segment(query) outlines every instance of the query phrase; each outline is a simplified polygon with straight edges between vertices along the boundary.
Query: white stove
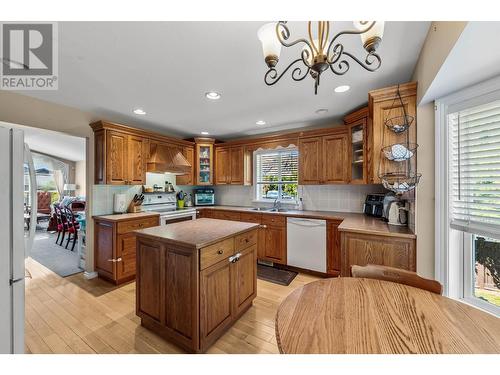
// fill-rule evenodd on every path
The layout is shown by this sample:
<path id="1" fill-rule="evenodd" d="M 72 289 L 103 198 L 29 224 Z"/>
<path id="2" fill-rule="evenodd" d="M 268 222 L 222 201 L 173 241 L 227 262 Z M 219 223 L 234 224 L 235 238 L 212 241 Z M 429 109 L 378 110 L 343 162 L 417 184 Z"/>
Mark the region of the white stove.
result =
<path id="1" fill-rule="evenodd" d="M 142 206 L 144 211 L 149 212 L 156 212 L 160 213 L 160 225 L 166 225 L 171 223 L 196 219 L 196 209 L 192 207 L 177 209 L 176 204 L 176 197 L 175 193 L 167 193 L 159 192 L 157 193 L 144 193 L 145 197 Z"/>

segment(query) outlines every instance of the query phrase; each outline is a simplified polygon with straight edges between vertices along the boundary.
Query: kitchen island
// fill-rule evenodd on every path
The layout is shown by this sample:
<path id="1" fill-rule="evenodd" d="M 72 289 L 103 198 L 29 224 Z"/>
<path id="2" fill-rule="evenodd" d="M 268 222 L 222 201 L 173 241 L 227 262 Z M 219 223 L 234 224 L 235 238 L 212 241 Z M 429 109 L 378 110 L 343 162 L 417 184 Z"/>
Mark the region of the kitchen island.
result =
<path id="1" fill-rule="evenodd" d="M 159 335 L 191 352 L 199 353 L 205 351 L 251 306 L 256 294 L 256 272 L 258 224 L 205 218 L 135 231 L 137 238 L 136 312 L 141 319 L 141 324 Z"/>

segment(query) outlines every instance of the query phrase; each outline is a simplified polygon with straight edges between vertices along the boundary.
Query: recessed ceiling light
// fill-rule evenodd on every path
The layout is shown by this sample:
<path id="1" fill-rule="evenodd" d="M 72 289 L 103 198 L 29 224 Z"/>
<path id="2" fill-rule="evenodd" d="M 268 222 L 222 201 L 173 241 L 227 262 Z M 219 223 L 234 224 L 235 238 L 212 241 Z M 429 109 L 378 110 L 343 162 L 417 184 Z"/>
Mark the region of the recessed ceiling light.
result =
<path id="1" fill-rule="evenodd" d="M 135 109 L 134 108 L 133 112 L 138 115 L 145 115 L 146 113 L 143 109 L 139 108 Z"/>
<path id="2" fill-rule="evenodd" d="M 221 98 L 221 95 L 218 93 L 214 91 L 210 91 L 210 92 L 205 93 L 206 98 L 212 100 L 217 100 Z"/>
<path id="3" fill-rule="evenodd" d="M 338 93 L 342 93 L 348 91 L 350 88 L 350 86 L 346 85 L 342 85 L 337 87 L 333 90 Z"/>
<path id="4" fill-rule="evenodd" d="M 315 113 L 319 115 L 322 115 L 327 113 L 328 111 L 328 109 L 322 108 L 315 111 Z"/>
<path id="5" fill-rule="evenodd" d="M 257 125 L 261 126 L 266 124 L 267 123 L 263 120 L 258 120 L 257 122 L 256 120 L 256 125 Z"/>
<path id="6" fill-rule="evenodd" d="M 209 132 L 205 131 L 202 131 L 201 134 L 204 135 L 209 135 Z"/>

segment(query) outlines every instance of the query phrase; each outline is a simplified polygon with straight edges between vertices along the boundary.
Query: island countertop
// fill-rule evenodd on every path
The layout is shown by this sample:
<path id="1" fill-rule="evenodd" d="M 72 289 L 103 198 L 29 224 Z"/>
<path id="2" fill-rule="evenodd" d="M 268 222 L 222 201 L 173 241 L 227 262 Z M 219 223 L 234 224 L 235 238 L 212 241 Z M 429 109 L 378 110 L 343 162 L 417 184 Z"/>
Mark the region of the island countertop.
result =
<path id="1" fill-rule="evenodd" d="M 166 225 L 167 226 L 160 226 L 134 231 L 138 236 L 142 236 L 169 243 L 192 247 L 198 249 L 205 247 L 236 235 L 250 231 L 259 227 L 260 224 L 205 218 L 200 219 L 180 222 Z"/>

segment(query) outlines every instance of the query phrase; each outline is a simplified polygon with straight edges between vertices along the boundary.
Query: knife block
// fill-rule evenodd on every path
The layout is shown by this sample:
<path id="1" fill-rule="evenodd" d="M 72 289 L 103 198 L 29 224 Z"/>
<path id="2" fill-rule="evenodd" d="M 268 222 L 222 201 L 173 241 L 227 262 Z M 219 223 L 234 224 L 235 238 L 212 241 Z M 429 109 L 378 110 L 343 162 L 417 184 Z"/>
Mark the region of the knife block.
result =
<path id="1" fill-rule="evenodd" d="M 135 213 L 142 212 L 142 206 L 140 205 L 141 204 L 137 205 L 132 201 L 129 205 L 127 211 L 129 213 Z"/>

